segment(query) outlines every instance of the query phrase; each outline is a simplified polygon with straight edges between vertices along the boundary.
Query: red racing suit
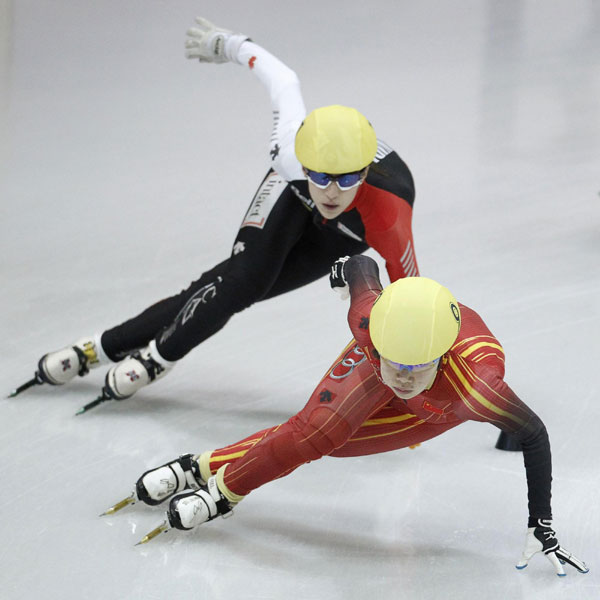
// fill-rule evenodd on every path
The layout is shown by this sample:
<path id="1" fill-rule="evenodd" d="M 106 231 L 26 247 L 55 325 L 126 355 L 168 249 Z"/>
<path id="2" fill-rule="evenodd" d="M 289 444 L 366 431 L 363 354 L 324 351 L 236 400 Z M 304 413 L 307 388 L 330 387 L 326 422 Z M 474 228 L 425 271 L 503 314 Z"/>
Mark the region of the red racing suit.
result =
<path id="1" fill-rule="evenodd" d="M 351 293 L 351 304 L 348 319 L 354 338 L 335 361 L 318 385 L 304 408 L 285 423 L 259 432 L 235 444 L 213 451 L 210 457 L 211 473 L 228 463 L 223 472 L 223 482 L 234 494 L 242 496 L 269 481 L 286 475 L 300 465 L 325 456 L 348 457 L 391 451 L 423 442 L 469 420 L 489 423 L 516 436 L 522 442 L 528 485 L 530 523 L 539 518 L 550 519 L 551 458 L 548 438 L 544 425 L 534 412 L 522 402 L 504 381 L 504 351 L 476 312 L 460 304 L 462 324 L 457 341 L 442 358 L 435 380 L 429 389 L 409 400 L 399 399 L 380 379 L 380 358 L 371 342 L 368 329 L 370 309 L 381 290 L 376 263 L 368 257 L 355 256 L 346 263 L 346 271 Z"/>

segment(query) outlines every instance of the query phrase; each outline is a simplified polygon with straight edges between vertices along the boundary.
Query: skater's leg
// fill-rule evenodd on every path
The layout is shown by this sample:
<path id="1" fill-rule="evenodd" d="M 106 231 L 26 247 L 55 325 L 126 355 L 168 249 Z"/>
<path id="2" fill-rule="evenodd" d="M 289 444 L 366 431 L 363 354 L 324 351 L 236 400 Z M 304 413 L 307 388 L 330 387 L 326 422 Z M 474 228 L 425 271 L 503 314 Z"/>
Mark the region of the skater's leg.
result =
<path id="1" fill-rule="evenodd" d="M 313 227 L 311 215 L 296 197 L 288 184 L 272 172 L 263 182 L 248 211 L 234 242 L 231 256 L 205 285 L 198 287 L 186 297 L 186 301 L 172 322 L 156 336 L 157 348 L 161 355 L 169 361 L 179 360 L 193 348 L 221 329 L 234 314 L 243 310 L 266 296 L 277 280 L 288 256 L 308 228 Z"/>
<path id="2" fill-rule="evenodd" d="M 222 328 L 232 316 L 263 297 L 270 289 L 278 276 L 286 257 L 308 227 L 312 225 L 310 212 L 305 209 L 293 192 L 290 185 L 273 172 L 269 172 L 263 181 L 248 211 L 236 238 L 230 258 L 204 274 L 184 292 L 151 307 L 138 316 L 107 332 L 102 340 L 105 351 L 115 357 L 132 352 L 109 370 L 106 376 L 102 395 L 117 399 L 128 398 L 144 386 L 167 373 L 175 362 L 197 345 Z M 146 347 L 130 352 L 145 343 Z"/>
<path id="3" fill-rule="evenodd" d="M 231 492 L 243 496 L 267 482 L 285 476 L 304 463 L 319 459 L 323 455 L 343 457 L 373 454 L 413 446 L 445 432 L 459 423 L 432 425 L 408 412 L 402 404 L 389 404 L 393 397 L 390 391 L 377 378 L 371 366 L 353 340 L 340 355 L 318 385 L 304 408 L 285 423 L 261 431 L 226 447 L 203 453 L 198 460 L 202 477 L 206 478 L 222 469 L 225 488 Z"/>
<path id="4" fill-rule="evenodd" d="M 336 260 L 343 256 L 360 254 L 366 251 L 369 247 L 365 242 L 357 240 L 331 230 L 313 225 L 305 230 L 301 238 L 288 255 L 279 276 L 267 294 L 263 299 L 269 299 L 301 287 L 329 274 L 331 267 Z"/>
<path id="5" fill-rule="evenodd" d="M 138 349 L 148 345 L 165 327 L 173 321 L 191 296 L 200 290 L 209 286 L 225 271 L 228 259 L 202 275 L 199 279 L 191 283 L 189 287 L 178 294 L 162 300 L 145 309 L 142 313 L 114 327 L 103 332 L 101 339 L 102 347 L 107 355 L 114 361 L 118 361 Z"/>
<path id="6" fill-rule="evenodd" d="M 231 256 L 204 274 L 181 293 L 157 302 L 138 315 L 104 332 L 102 336 L 102 348 L 112 360 L 119 360 L 156 339 L 165 358 L 172 361 L 180 358 L 196 345 L 222 328 L 232 315 L 251 303 L 268 289 L 286 255 L 309 222 L 309 214 L 294 196 L 286 182 L 270 171 L 259 187 L 234 242 Z M 211 305 L 205 306 L 218 292 L 219 296 Z M 200 313 L 205 314 L 205 318 L 200 318 Z M 236 288 L 234 292 L 229 291 L 232 287 Z"/>

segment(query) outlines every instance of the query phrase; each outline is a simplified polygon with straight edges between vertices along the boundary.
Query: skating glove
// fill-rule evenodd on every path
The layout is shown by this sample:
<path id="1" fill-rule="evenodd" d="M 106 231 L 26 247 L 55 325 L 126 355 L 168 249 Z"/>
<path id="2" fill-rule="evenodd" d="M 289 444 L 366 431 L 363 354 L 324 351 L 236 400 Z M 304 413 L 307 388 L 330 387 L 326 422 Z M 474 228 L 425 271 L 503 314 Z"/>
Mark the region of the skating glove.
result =
<path id="1" fill-rule="evenodd" d="M 203 17 L 196 17 L 197 27 L 190 28 L 187 32 L 188 38 L 185 43 L 186 53 L 186 58 L 197 59 L 201 62 L 220 63 L 224 63 L 229 61 L 238 62 L 237 56 L 239 48 L 243 42 L 249 39 L 246 35 L 240 34 L 218 27 Z"/>
<path id="2" fill-rule="evenodd" d="M 563 565 L 568 563 L 581 573 L 587 573 L 589 570 L 585 563 L 560 546 L 550 520 L 545 520 L 539 519 L 536 526 L 528 528 L 525 547 L 523 551 L 522 558 L 516 566 L 517 569 L 524 569 L 533 555 L 542 551 L 554 567 L 558 576 L 566 576 Z"/>
<path id="3" fill-rule="evenodd" d="M 349 287 L 344 273 L 345 263 L 349 260 L 349 256 L 338 258 L 331 267 L 331 271 L 329 279 L 331 288 L 335 291 L 339 293 L 342 300 L 345 300 L 349 298 Z"/>

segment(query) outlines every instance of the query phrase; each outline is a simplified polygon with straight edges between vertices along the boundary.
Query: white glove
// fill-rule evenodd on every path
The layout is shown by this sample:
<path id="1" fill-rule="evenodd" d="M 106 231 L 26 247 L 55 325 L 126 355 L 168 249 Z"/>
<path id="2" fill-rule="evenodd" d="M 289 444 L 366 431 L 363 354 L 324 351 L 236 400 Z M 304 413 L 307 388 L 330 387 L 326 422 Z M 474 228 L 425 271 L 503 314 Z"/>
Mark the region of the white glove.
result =
<path id="1" fill-rule="evenodd" d="M 230 61 L 239 63 L 237 56 L 239 48 L 243 42 L 249 39 L 247 36 L 230 31 L 216 26 L 208 20 L 197 16 L 195 20 L 199 27 L 190 28 L 186 33 L 189 36 L 185 43 L 186 53 L 186 58 L 197 59 L 201 62 L 224 63 Z"/>
<path id="2" fill-rule="evenodd" d="M 584 562 L 580 560 L 560 546 L 550 520 L 545 520 L 539 519 L 537 526 L 528 528 L 525 547 L 523 551 L 522 558 L 516 566 L 517 569 L 524 569 L 533 555 L 542 551 L 554 567 L 558 576 L 566 576 L 563 566 L 566 562 L 582 573 L 587 573 L 589 570 Z"/>
<path id="3" fill-rule="evenodd" d="M 339 293 L 342 300 L 346 300 L 350 297 L 349 286 L 346 279 L 344 270 L 345 264 L 349 259 L 349 256 L 345 256 L 336 260 L 334 264 L 332 265 L 329 280 L 330 278 L 330 285 L 333 290 Z"/>

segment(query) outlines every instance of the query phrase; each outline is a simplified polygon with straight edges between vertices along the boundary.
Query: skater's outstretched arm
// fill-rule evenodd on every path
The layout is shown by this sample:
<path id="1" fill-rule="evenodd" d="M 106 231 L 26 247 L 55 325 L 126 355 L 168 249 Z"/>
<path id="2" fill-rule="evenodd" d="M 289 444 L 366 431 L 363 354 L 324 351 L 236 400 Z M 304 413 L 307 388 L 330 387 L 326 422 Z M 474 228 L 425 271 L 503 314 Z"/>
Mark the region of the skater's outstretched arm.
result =
<path id="1" fill-rule="evenodd" d="M 233 62 L 247 66 L 259 79 L 269 94 L 273 116 L 273 127 L 269 147 L 269 152 L 274 170 L 288 181 L 304 179 L 302 168 L 296 157 L 294 150 L 295 135 L 306 114 L 298 77 L 295 72 L 273 55 L 244 35 L 219 27 L 202 17 L 196 17 L 196 26 L 187 30 L 186 57 L 204 62 L 217 63 Z"/>

